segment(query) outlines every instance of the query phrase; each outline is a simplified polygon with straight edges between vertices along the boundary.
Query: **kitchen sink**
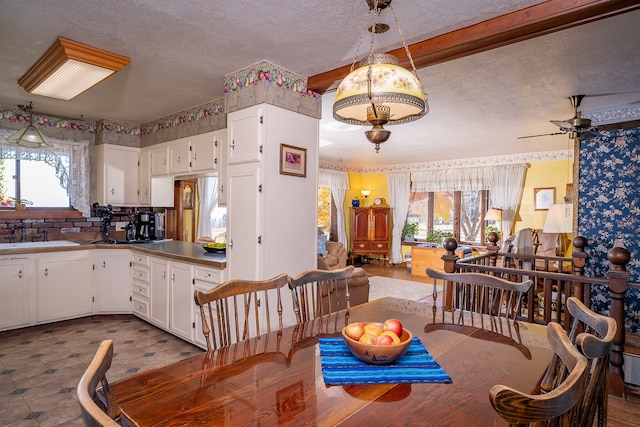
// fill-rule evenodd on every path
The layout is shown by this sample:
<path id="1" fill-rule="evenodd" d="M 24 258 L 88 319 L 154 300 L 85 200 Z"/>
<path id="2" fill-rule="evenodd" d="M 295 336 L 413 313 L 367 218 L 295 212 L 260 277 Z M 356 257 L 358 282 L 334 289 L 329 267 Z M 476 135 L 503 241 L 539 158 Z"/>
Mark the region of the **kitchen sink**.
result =
<path id="1" fill-rule="evenodd" d="M 53 241 L 25 242 L 5 243 L 0 243 L 0 250 L 30 248 L 62 247 L 63 246 L 75 246 L 80 244 L 72 241 L 64 240 L 55 240 Z"/>

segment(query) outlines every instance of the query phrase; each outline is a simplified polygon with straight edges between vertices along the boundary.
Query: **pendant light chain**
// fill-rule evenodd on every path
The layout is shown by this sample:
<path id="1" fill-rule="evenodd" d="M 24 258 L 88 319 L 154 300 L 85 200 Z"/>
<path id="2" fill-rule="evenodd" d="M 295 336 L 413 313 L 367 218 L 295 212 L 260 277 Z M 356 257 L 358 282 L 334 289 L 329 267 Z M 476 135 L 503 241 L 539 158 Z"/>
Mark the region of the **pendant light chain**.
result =
<path id="1" fill-rule="evenodd" d="M 391 10 L 393 14 L 396 24 L 399 33 L 405 50 L 411 65 L 413 73 L 417 78 L 417 73 L 416 68 L 409 49 L 405 38 L 404 35 L 401 30 L 398 18 L 392 5 L 390 3 L 388 6 Z"/>

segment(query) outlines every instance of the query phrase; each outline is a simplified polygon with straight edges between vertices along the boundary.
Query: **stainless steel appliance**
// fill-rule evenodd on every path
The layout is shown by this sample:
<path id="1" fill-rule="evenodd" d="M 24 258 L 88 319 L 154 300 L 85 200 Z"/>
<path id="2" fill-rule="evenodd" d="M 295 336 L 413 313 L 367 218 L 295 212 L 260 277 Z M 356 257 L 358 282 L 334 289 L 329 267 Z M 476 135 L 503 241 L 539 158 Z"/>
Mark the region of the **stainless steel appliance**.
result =
<path id="1" fill-rule="evenodd" d="M 165 212 L 153 212 L 151 218 L 152 222 L 151 229 L 151 239 L 160 240 L 165 239 Z"/>
<path id="2" fill-rule="evenodd" d="M 151 212 L 137 212 L 136 229 L 136 240 L 151 240 Z"/>

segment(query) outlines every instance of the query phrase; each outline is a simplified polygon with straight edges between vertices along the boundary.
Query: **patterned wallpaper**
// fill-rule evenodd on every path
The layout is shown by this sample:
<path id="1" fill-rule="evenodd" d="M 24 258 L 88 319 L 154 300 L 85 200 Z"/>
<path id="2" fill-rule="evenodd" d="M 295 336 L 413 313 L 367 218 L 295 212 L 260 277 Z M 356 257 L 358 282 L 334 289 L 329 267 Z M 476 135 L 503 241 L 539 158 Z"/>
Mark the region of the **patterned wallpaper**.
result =
<path id="1" fill-rule="evenodd" d="M 581 142 L 580 153 L 579 203 L 578 234 L 588 238 L 586 275 L 604 278 L 608 270 L 607 250 L 620 245 L 630 251 L 631 260 L 626 267 L 631 276 L 630 282 L 640 283 L 640 251 L 638 245 L 640 238 L 640 128 L 604 131 L 594 138 Z M 640 289 L 630 289 L 625 300 L 625 328 L 627 332 L 640 334 Z M 605 289 L 597 289 L 592 298 L 593 307 L 597 311 L 607 313 L 610 302 Z"/>

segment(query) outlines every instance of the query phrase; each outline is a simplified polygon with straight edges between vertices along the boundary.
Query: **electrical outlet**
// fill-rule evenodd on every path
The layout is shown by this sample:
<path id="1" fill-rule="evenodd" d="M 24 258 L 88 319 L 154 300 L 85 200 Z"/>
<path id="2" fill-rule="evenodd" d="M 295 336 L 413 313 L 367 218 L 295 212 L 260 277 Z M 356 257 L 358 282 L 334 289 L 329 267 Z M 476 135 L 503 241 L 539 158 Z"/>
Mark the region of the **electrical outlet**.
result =
<path id="1" fill-rule="evenodd" d="M 126 222 L 122 221 L 124 222 L 116 222 L 116 229 L 117 231 L 124 230 L 126 226 Z"/>

